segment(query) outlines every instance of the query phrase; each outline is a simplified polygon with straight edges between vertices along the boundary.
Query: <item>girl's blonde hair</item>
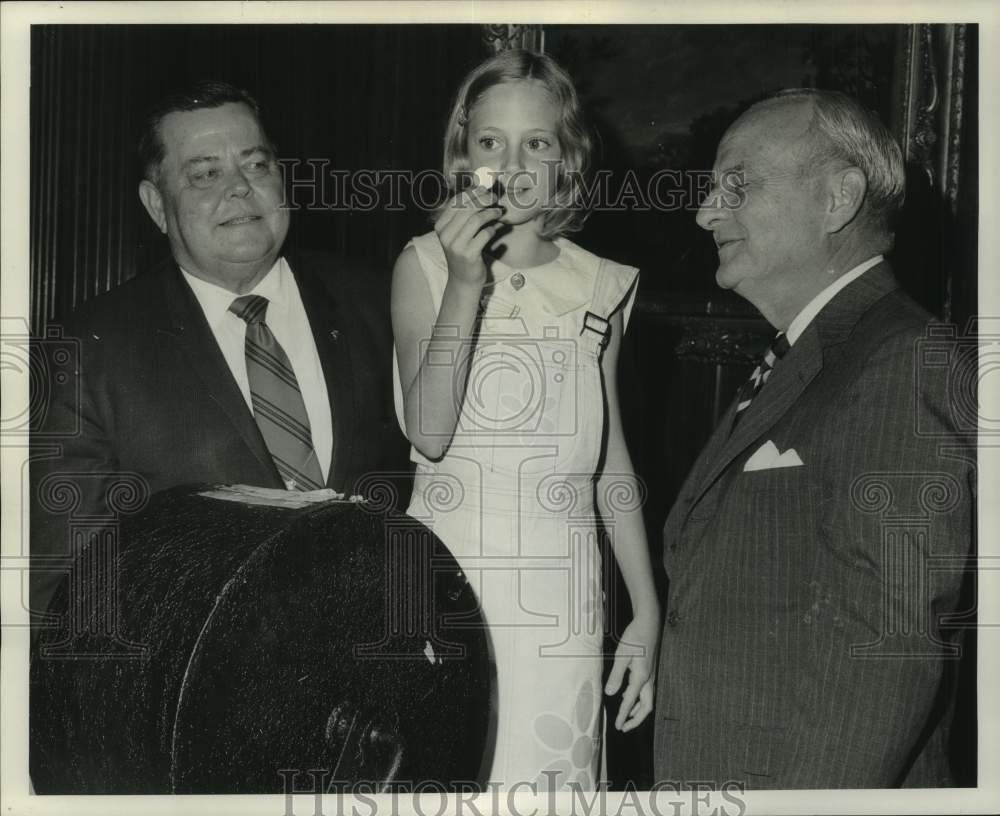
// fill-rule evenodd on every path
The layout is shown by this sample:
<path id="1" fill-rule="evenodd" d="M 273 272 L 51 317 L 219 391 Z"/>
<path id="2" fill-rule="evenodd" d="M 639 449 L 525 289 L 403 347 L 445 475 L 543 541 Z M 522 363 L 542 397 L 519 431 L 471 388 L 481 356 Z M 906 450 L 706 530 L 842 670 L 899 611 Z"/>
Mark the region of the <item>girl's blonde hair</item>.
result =
<path id="1" fill-rule="evenodd" d="M 444 139 L 443 170 L 450 190 L 455 193 L 460 172 L 471 171 L 467 147 L 467 125 L 473 107 L 486 91 L 499 84 L 527 80 L 540 81 L 559 106 L 557 134 L 562 156 L 554 200 L 542 213 L 541 235 L 547 239 L 580 230 L 589 213 L 583 205 L 582 179 L 589 166 L 593 141 L 571 78 L 550 56 L 521 49 L 514 49 L 501 52 L 481 63 L 468 74 L 458 89 L 447 123 Z"/>

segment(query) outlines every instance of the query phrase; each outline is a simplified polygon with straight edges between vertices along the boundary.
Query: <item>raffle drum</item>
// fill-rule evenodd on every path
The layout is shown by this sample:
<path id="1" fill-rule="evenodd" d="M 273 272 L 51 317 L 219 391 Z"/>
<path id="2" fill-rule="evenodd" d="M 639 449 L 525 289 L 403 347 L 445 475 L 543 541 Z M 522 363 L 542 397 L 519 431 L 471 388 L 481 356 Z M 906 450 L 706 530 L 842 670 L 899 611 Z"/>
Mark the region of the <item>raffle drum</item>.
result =
<path id="1" fill-rule="evenodd" d="M 405 788 L 430 779 L 445 785 L 476 780 L 487 737 L 491 679 L 485 630 L 474 594 L 451 554 L 429 530 L 408 517 L 363 503 L 330 502 L 294 509 L 211 498 L 187 486 L 157 494 L 143 512 L 122 524 L 118 537 L 86 548 L 56 596 L 54 606 L 71 609 L 57 628 L 44 632 L 33 650 L 30 680 L 30 769 L 36 793 L 275 793 L 345 789 L 362 782 L 369 792 Z"/>

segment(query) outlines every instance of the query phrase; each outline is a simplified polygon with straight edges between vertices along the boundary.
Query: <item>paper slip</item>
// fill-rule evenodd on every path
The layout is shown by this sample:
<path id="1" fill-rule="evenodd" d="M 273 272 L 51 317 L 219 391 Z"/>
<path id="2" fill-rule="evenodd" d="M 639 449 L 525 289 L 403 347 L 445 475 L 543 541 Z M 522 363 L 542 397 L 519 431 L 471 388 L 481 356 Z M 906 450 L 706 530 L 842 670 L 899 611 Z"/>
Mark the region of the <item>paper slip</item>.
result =
<path id="1" fill-rule="evenodd" d="M 310 491 L 292 491 L 248 485 L 238 484 L 234 485 L 224 485 L 199 493 L 199 495 L 215 499 L 260 505 L 297 509 L 316 504 L 329 502 L 356 503 L 367 501 L 360 495 L 348 497 L 329 488 Z"/>

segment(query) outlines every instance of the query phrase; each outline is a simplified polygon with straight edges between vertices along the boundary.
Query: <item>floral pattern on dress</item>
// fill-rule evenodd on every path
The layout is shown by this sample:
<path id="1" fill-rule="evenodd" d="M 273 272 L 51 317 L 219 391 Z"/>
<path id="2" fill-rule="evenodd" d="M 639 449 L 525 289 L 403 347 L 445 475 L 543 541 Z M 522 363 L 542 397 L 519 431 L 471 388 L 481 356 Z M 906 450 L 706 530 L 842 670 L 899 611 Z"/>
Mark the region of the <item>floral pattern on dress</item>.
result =
<path id="1" fill-rule="evenodd" d="M 598 715 L 600 711 L 599 693 L 589 679 L 580 688 L 569 720 L 557 713 L 547 712 L 539 715 L 534 722 L 534 734 L 540 743 L 559 755 L 541 771 L 535 781 L 538 790 L 561 789 L 571 782 L 576 783 L 582 791 L 594 789 L 593 760 L 599 753 L 599 740 L 596 735 Z"/>

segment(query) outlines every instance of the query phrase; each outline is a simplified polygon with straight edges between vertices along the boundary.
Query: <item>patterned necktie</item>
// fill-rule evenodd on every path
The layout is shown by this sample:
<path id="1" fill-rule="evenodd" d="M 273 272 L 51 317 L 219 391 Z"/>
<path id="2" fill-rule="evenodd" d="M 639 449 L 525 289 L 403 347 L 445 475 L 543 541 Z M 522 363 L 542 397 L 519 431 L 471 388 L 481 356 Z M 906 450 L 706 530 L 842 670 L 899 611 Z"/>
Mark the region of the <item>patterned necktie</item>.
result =
<path id="1" fill-rule="evenodd" d="M 742 386 L 739 393 L 739 398 L 733 422 L 734 428 L 768 379 L 777 359 L 781 359 L 790 347 L 787 337 L 782 331 L 775 338 L 760 364 L 756 367 L 751 376 Z"/>
<path id="2" fill-rule="evenodd" d="M 245 295 L 235 299 L 228 309 L 246 322 L 245 357 L 254 417 L 286 488 L 290 490 L 314 490 L 324 487 L 321 470 L 313 448 L 309 420 L 298 384 L 287 356 L 264 321 L 268 304 L 268 299 L 257 295 Z"/>

